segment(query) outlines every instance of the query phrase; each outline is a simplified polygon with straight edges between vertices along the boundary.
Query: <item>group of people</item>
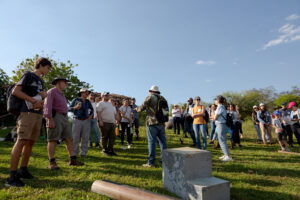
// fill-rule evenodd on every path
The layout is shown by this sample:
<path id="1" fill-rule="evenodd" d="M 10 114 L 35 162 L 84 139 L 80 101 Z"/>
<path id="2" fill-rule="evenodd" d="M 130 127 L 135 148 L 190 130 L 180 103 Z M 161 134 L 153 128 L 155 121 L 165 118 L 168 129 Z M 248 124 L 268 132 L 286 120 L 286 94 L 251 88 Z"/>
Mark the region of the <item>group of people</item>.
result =
<path id="1" fill-rule="evenodd" d="M 293 147 L 293 132 L 297 140 L 297 142 L 300 146 L 300 110 L 296 102 L 290 102 L 288 105 L 285 101 L 281 104 L 281 108 L 278 107 L 273 110 L 275 110 L 271 115 L 263 103 L 260 104 L 259 107 L 253 105 L 252 120 L 255 128 L 260 142 L 263 142 L 266 146 L 268 141 L 273 145 L 272 128 L 273 127 L 275 128 L 275 132 L 277 136 L 277 139 L 281 147 L 281 150 L 286 151 L 291 151 L 289 147 Z"/>
<path id="2" fill-rule="evenodd" d="M 210 140 L 210 144 L 214 144 L 215 141 L 217 141 L 215 148 L 219 148 L 220 146 L 217 134 L 215 117 L 217 108 L 216 104 L 209 105 L 208 110 L 205 106 L 201 104 L 201 99 L 198 95 L 197 97 L 188 99 L 186 108 L 179 108 L 178 105 L 174 105 L 174 107 L 172 110 L 172 123 L 174 135 L 180 135 L 180 126 L 183 131 L 183 136 L 180 140 L 182 144 L 184 136 L 186 139 L 188 132 L 194 143 L 190 146 L 196 146 L 200 149 L 202 149 L 200 138 L 201 136 L 203 143 L 203 149 L 206 150 L 207 146 L 207 138 L 211 139 Z M 243 135 L 242 127 L 242 123 L 241 118 L 239 112 L 239 106 L 232 104 L 226 104 L 226 109 L 227 113 L 225 119 L 231 123 L 227 123 L 227 128 L 226 132 L 230 134 L 231 142 L 231 150 L 237 145 L 242 148 L 242 146 L 240 143 L 240 134 Z M 211 128 L 210 133 L 208 131 L 208 122 Z M 228 117 L 231 120 L 227 120 Z"/>
<path id="3" fill-rule="evenodd" d="M 122 128 L 121 138 L 122 148 L 123 148 L 125 130 L 127 130 L 127 136 L 128 148 L 131 148 L 132 142 L 132 137 L 129 129 L 134 123 L 137 140 L 139 137 L 139 123 L 135 99 L 133 99 L 131 107 L 129 107 L 129 101 L 125 99 L 122 107 L 118 108 L 108 92 L 101 93 L 101 100 L 85 88 L 79 90 L 78 97 L 73 100 L 69 107 L 64 92 L 68 86 L 69 80 L 63 77 L 57 77 L 52 82 L 53 88 L 45 92 L 41 75 L 46 76 L 51 69 L 52 65 L 48 59 L 42 57 L 36 61 L 33 72 L 26 72 L 16 84 L 11 94 L 21 100 L 20 113 L 17 123 L 17 133 L 18 137 L 13 147 L 11 155 L 10 174 L 6 182 L 6 186 L 24 187 L 24 182 L 20 179 L 32 179 L 33 177 L 27 168 L 33 145 L 40 135 L 43 117 L 46 119 L 47 129 L 47 148 L 49 160 L 49 164 L 48 168 L 52 170 L 58 170 L 59 168 L 56 162 L 55 155 L 55 149 L 58 141 L 64 140 L 70 159 L 67 165 L 74 166 L 81 166 L 85 164 L 77 159 L 79 152 L 82 158 L 86 157 L 88 150 L 88 144 L 92 145 L 92 138 L 90 133 L 91 127 L 94 132 L 96 146 L 99 146 L 101 134 L 102 155 L 111 156 L 117 155 L 114 150 L 115 136 L 115 127 L 121 124 Z M 72 112 L 74 117 L 71 124 L 68 119 L 68 112 Z M 22 154 L 20 170 L 18 171 L 19 161 Z M 82 148 L 80 153 L 79 145 Z"/>
<path id="4" fill-rule="evenodd" d="M 68 164 L 72 166 L 81 166 L 85 164 L 77 160 L 79 153 L 82 158 L 86 157 L 88 150 L 88 145 L 92 146 L 91 128 L 95 135 L 95 146 L 100 146 L 100 134 L 103 156 L 116 156 L 114 149 L 116 134 L 116 127 L 121 126 L 121 148 L 126 149 L 124 142 L 126 132 L 128 149 L 132 148 L 132 129 L 134 125 L 136 139 L 139 139 L 139 125 L 138 112 L 146 111 L 146 125 L 148 144 L 148 161 L 142 167 L 155 167 L 156 144 L 158 141 L 161 151 L 167 148 L 165 132 L 165 121 L 168 116 L 168 107 L 166 99 L 161 95 L 158 86 L 152 86 L 149 90 L 149 94 L 140 106 L 135 105 L 135 98 L 130 104 L 129 100 L 125 100 L 120 108 L 108 92 L 101 93 L 101 99 L 86 89 L 80 89 L 78 97 L 73 100 L 69 107 L 64 92 L 68 85 L 69 80 L 63 77 L 57 77 L 52 82 L 53 87 L 45 93 L 41 75 L 46 76 L 53 66 L 47 58 L 41 58 L 36 61 L 33 72 L 26 72 L 15 85 L 12 94 L 22 101 L 17 126 L 18 138 L 12 149 L 10 168 L 10 174 L 6 182 L 6 186 L 24 187 L 23 179 L 33 179 L 27 168 L 34 142 L 39 139 L 43 115 L 46 120 L 49 164 L 49 169 L 54 170 L 59 169 L 55 157 L 55 149 L 58 140 L 65 140 L 70 160 Z M 208 124 L 210 120 L 211 125 L 210 138 L 212 143 L 218 141 L 217 145 L 222 149 L 223 154 L 220 158 L 223 162 L 232 161 L 227 143 L 227 133 L 230 133 L 231 143 L 231 149 L 237 144 L 241 147 L 240 140 L 240 133 L 242 133 L 242 124 L 240 118 L 238 106 L 231 104 L 227 104 L 226 99 L 220 95 L 215 98 L 214 104 L 210 106 L 208 112 L 202 103 L 200 97 L 189 98 L 186 109 L 178 110 L 178 105 L 172 110 L 174 129 L 174 134 L 180 134 L 180 124 L 184 123 L 183 132 L 184 136 L 189 133 L 193 141 L 192 145 L 202 149 L 202 145 L 200 141 L 200 131 L 203 143 L 203 149 L 207 148 Z M 283 130 L 290 136 L 292 129 L 300 145 L 300 110 L 295 102 L 290 102 L 289 107 L 290 111 L 283 105 L 282 110 L 274 112 L 275 118 L 273 124 L 279 136 L 280 145 L 287 150 Z M 257 131 L 262 130 L 262 139 L 259 133 L 259 138 L 266 144 L 267 138 L 272 144 L 271 125 L 271 116 L 262 103 L 259 110 L 254 106 L 253 120 Z M 68 119 L 68 112 L 72 112 L 74 117 L 71 125 Z M 18 167 L 21 154 L 22 158 L 19 172 Z"/>

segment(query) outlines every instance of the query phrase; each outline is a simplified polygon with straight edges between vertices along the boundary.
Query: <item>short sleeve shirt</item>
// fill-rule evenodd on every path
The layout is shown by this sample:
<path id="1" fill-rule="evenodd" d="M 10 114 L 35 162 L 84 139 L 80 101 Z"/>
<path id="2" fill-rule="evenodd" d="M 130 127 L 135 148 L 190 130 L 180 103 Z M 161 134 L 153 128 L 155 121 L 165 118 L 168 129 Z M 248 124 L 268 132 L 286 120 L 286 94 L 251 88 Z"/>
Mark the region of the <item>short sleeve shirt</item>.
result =
<path id="1" fill-rule="evenodd" d="M 224 106 L 225 105 L 218 105 L 216 110 L 215 113 L 217 116 L 218 114 L 218 118 L 216 119 L 216 123 L 222 124 L 220 123 L 226 123 L 227 112 Z"/>
<path id="2" fill-rule="evenodd" d="M 127 118 L 130 118 L 132 111 L 133 110 L 129 107 L 131 106 L 124 107 L 126 106 L 122 106 L 118 109 L 123 113 L 124 113 Z M 129 120 L 126 119 L 122 117 L 121 122 L 129 123 Z"/>
<path id="3" fill-rule="evenodd" d="M 22 86 L 22 92 L 31 97 L 33 97 L 37 95 L 42 91 L 44 90 L 43 82 L 41 78 L 35 74 L 31 72 L 25 72 L 25 73 L 22 77 L 17 83 L 16 85 L 18 86 Z M 42 114 L 42 107 L 41 109 L 37 111 L 33 109 L 28 109 L 28 108 L 24 100 L 22 103 L 21 109 L 20 112 L 31 112 L 39 114 Z"/>
<path id="4" fill-rule="evenodd" d="M 107 102 L 101 101 L 103 102 L 99 102 L 96 107 L 97 107 L 97 112 L 101 112 L 101 117 L 103 121 L 103 122 L 108 123 L 115 123 L 116 108 L 109 102 Z"/>
<path id="5" fill-rule="evenodd" d="M 282 129 L 282 124 L 280 119 L 274 119 L 273 121 L 273 125 L 278 128 Z M 274 130 L 276 131 L 274 132 L 279 133 L 277 129 Z"/>

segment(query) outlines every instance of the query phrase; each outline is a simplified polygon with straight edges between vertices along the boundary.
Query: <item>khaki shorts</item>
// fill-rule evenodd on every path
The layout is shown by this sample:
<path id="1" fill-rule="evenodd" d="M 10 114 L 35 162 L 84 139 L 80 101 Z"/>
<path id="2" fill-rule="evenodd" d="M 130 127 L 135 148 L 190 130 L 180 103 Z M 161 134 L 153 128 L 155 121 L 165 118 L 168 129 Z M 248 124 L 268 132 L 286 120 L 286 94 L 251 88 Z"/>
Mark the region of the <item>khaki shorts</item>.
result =
<path id="1" fill-rule="evenodd" d="M 47 128 L 47 141 L 55 141 L 68 138 L 72 138 L 72 130 L 70 122 L 68 121 L 68 117 L 62 114 L 57 113 L 53 119 L 55 124 L 55 128 L 53 129 Z"/>
<path id="2" fill-rule="evenodd" d="M 40 114 L 29 112 L 21 112 L 19 118 L 17 126 L 18 139 L 23 139 L 36 141 L 39 137 L 41 133 L 42 119 L 42 115 Z"/>

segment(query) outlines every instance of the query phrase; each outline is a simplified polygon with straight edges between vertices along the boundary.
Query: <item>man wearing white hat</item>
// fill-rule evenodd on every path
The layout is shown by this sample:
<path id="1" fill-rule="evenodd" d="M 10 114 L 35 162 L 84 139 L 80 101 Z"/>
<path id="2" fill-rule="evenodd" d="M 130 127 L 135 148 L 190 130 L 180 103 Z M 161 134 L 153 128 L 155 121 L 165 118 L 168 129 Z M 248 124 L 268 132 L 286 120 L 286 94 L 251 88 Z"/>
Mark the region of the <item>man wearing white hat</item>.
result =
<path id="1" fill-rule="evenodd" d="M 73 128 L 72 126 L 73 140 L 76 157 L 79 153 L 79 143 L 81 139 L 81 157 L 84 159 L 88 151 L 88 146 L 90 131 L 90 121 L 93 117 L 93 113 L 94 113 L 92 104 L 91 103 L 87 98 L 89 94 L 89 93 L 88 89 L 84 88 L 82 88 L 78 94 L 79 97 L 74 99 L 71 104 L 68 110 L 74 113 Z"/>
<path id="2" fill-rule="evenodd" d="M 147 117 L 146 118 L 147 133 L 148 143 L 148 148 L 149 154 L 147 163 L 142 166 L 147 167 L 154 167 L 155 165 L 155 155 L 156 143 L 157 139 L 158 139 L 161 151 L 167 148 L 166 142 L 165 131 L 164 123 L 160 122 L 161 121 L 157 118 L 158 106 L 159 101 L 166 101 L 160 94 L 160 92 L 158 86 L 152 86 L 149 91 L 149 95 L 145 100 L 142 105 L 135 109 L 139 112 L 146 110 Z"/>

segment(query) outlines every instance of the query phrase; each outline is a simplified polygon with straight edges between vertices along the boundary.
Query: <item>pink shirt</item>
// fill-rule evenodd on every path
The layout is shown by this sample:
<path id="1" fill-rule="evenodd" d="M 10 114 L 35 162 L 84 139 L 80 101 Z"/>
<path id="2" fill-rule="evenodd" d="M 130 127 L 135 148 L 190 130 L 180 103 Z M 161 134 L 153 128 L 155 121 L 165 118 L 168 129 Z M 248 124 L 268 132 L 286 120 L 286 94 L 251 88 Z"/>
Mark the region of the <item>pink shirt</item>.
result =
<path id="1" fill-rule="evenodd" d="M 47 91 L 48 96 L 47 97 L 44 104 L 44 117 L 49 118 L 53 117 L 52 116 L 52 109 L 56 109 L 56 113 L 60 113 L 67 114 L 68 112 L 68 108 L 67 101 L 63 93 L 63 92 L 60 91 L 55 87 Z"/>

